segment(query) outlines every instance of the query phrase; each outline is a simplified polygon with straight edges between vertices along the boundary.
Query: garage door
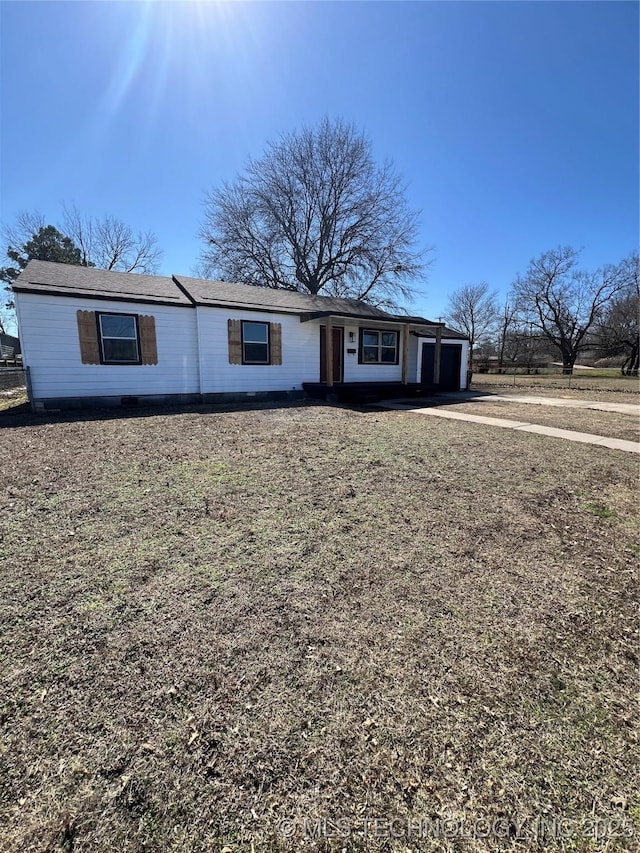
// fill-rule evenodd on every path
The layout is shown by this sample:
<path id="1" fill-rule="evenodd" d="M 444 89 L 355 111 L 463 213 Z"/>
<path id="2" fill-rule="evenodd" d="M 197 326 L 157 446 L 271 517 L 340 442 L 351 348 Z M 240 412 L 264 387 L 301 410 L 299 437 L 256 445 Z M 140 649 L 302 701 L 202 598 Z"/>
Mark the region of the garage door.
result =
<path id="1" fill-rule="evenodd" d="M 460 390 L 460 378 L 462 345 L 443 344 L 441 348 L 440 389 L 451 391 Z M 433 380 L 435 349 L 435 344 L 424 344 L 422 351 L 422 366 L 421 381 L 426 384 L 430 384 Z"/>

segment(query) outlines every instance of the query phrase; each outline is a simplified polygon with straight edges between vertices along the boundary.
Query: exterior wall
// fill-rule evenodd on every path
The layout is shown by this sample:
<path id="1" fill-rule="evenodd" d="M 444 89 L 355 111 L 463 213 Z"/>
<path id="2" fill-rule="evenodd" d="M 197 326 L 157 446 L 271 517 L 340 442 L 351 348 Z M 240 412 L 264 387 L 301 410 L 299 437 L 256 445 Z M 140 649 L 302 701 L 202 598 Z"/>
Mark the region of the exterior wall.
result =
<path id="1" fill-rule="evenodd" d="M 197 310 L 201 361 L 202 394 L 231 392 L 250 393 L 265 391 L 285 391 L 302 390 L 302 382 L 319 382 L 319 325 L 311 322 L 301 323 L 298 315 L 288 315 L 228 308 L 218 308 L 198 306 Z M 228 338 L 228 319 L 246 320 L 260 322 L 279 322 L 282 327 L 282 365 L 245 365 L 229 363 Z"/>
<path id="2" fill-rule="evenodd" d="M 227 392 L 250 393 L 264 391 L 280 391 L 301 390 L 303 382 L 320 382 L 320 322 L 301 323 L 297 315 L 288 315 L 228 308 L 201 307 L 197 309 L 200 340 L 202 393 Z M 227 323 L 229 319 L 282 323 L 282 365 L 238 365 L 229 363 Z M 343 328 L 343 346 L 344 382 L 400 381 L 402 373 L 402 343 L 399 335 L 400 363 L 396 365 L 358 365 L 358 354 L 348 354 L 348 349 L 359 349 L 359 330 L 357 326 L 345 324 Z M 417 353 L 417 340 L 413 336 L 409 346 L 413 346 L 414 376 Z M 373 322 L 371 328 L 401 329 L 400 327 L 382 326 Z M 354 342 L 349 341 L 349 332 L 354 333 Z M 334 329 L 342 326 L 334 319 Z M 410 372 L 408 381 L 415 381 Z"/>
<path id="3" fill-rule="evenodd" d="M 161 398 L 165 396 L 248 394 L 301 391 L 303 382 L 317 383 L 320 379 L 320 322 L 300 322 L 298 315 L 202 306 L 196 308 L 119 302 L 16 292 L 16 300 L 24 364 L 30 368 L 32 393 L 35 401 L 84 398 L 96 402 L 108 398 L 116 404 L 123 397 Z M 81 362 L 76 312 L 80 309 L 153 315 L 155 319 L 158 359 L 158 365 L 88 365 Z M 282 365 L 241 365 L 229 363 L 228 319 L 281 323 L 282 332 Z M 398 365 L 358 364 L 359 328 L 346 322 L 344 326 L 344 382 L 400 382 L 402 377 L 402 327 L 372 322 L 369 327 L 399 331 L 399 361 Z M 410 335 L 407 382 L 419 382 L 423 341 L 434 341 Z M 462 344 L 461 388 L 466 387 L 467 341 L 444 341 L 443 346 L 452 343 Z M 334 319 L 334 328 L 342 325 Z"/>
<path id="4" fill-rule="evenodd" d="M 24 365 L 30 367 L 33 399 L 182 394 L 199 393 L 195 310 L 185 307 L 130 303 L 33 294 L 15 292 Z M 78 309 L 153 315 L 155 319 L 158 356 L 158 365 L 84 365 L 81 360 L 76 313 Z"/>
<path id="5" fill-rule="evenodd" d="M 464 391 L 467 387 L 468 354 L 469 346 L 469 341 L 462 339 L 446 339 L 442 341 L 442 346 L 453 345 L 462 345 L 460 376 L 460 389 Z M 435 337 L 432 338 L 419 338 L 417 349 L 417 381 L 420 382 L 424 380 L 421 376 L 422 356 L 422 347 L 426 344 L 435 344 Z M 429 380 L 426 376 L 424 381 L 428 382 Z"/>
<path id="6" fill-rule="evenodd" d="M 419 382 L 419 364 L 418 359 L 419 339 L 413 334 L 411 333 L 409 343 L 407 381 L 411 383 L 415 382 Z"/>
<path id="7" fill-rule="evenodd" d="M 362 327 L 392 331 L 398 331 L 399 363 L 395 365 L 377 364 L 359 364 L 357 351 L 359 346 L 359 326 L 344 325 L 344 382 L 399 382 L 402 378 L 402 338 L 401 327 L 376 323 L 374 319 L 369 325 L 361 324 Z M 354 332 L 354 342 L 349 341 L 349 332 Z M 357 354 L 348 354 L 346 349 L 355 349 Z M 408 381 L 413 381 L 409 372 Z M 334 319 L 334 327 L 339 325 Z"/>

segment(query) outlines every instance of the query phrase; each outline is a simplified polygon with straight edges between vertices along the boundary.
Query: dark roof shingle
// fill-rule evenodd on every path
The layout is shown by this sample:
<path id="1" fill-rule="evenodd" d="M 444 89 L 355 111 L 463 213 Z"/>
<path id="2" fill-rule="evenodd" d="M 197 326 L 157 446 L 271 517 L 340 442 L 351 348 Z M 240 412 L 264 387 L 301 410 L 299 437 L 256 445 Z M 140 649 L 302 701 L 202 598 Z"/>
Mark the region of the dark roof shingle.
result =
<path id="1" fill-rule="evenodd" d="M 179 276 L 173 277 L 187 290 L 197 304 L 206 305 L 230 304 L 263 309 L 267 308 L 294 313 L 331 312 L 339 314 L 349 314 L 376 317 L 381 319 L 391 316 L 385 312 L 364 302 L 352 299 L 344 299 L 335 297 L 315 296 L 294 291 L 219 281 L 215 281 Z"/>
<path id="2" fill-rule="evenodd" d="M 190 301 L 181 291 L 170 277 L 110 271 L 94 268 L 43 261 L 31 260 L 12 285 L 14 290 L 98 298 L 126 300 L 142 302 L 190 305 Z"/>
<path id="3" fill-rule="evenodd" d="M 464 333 L 446 326 L 442 328 L 442 338 L 444 339 L 467 340 L 467 335 Z M 421 326 L 412 331 L 419 337 L 434 337 L 434 329 L 422 326 Z"/>

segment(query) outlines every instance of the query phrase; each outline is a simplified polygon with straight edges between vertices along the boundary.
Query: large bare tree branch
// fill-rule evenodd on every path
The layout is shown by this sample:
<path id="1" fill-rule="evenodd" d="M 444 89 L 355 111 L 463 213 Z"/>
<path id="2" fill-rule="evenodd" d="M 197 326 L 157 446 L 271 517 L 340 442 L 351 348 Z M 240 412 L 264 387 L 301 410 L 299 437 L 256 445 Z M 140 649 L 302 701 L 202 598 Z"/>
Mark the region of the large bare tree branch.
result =
<path id="1" fill-rule="evenodd" d="M 377 304 L 392 306 L 411 297 L 412 283 L 425 271 L 424 253 L 415 249 L 418 215 L 407 207 L 404 186 L 389 162 L 377 167 L 372 158 L 370 143 L 350 125 L 325 118 L 318 128 L 287 134 L 269 144 L 263 158 L 250 160 L 243 174 L 206 195 L 204 221 L 199 235 L 207 242 L 199 264 L 202 273 L 267 286 L 367 299 Z"/>

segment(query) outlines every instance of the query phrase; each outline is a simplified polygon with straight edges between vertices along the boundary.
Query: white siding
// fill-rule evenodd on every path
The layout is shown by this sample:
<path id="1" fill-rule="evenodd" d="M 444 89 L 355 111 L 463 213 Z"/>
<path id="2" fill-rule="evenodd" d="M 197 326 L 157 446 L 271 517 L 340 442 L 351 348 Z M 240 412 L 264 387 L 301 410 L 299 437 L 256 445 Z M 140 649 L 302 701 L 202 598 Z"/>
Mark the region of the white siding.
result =
<path id="1" fill-rule="evenodd" d="M 300 322 L 298 315 L 291 315 L 202 306 L 197 308 L 119 302 L 16 292 L 16 298 L 24 363 L 30 367 L 34 399 L 112 396 L 128 396 L 301 390 L 303 382 L 320 382 L 320 322 Z M 158 365 L 88 365 L 81 362 L 76 313 L 78 309 L 153 315 L 155 319 L 158 356 Z M 281 323 L 282 330 L 282 365 L 238 365 L 229 363 L 227 323 L 230 319 Z M 374 323 L 365 327 L 397 330 L 400 362 L 396 365 L 358 364 L 359 330 L 357 325 L 344 325 L 344 382 L 400 381 L 402 376 L 402 327 Z M 409 341 L 408 382 L 420 381 L 422 340 L 412 335 Z M 465 387 L 468 342 L 454 341 L 462 346 L 461 387 Z"/>
<path id="2" fill-rule="evenodd" d="M 66 397 L 185 394 L 199 392 L 195 310 L 185 307 L 130 303 L 22 293 L 17 292 L 16 297 L 25 365 L 30 367 L 33 395 L 35 399 Z M 81 362 L 76 312 L 80 309 L 153 315 L 155 319 L 158 356 L 158 365 L 88 365 Z"/>
<path id="3" fill-rule="evenodd" d="M 469 363 L 469 342 L 463 339 L 462 344 L 461 371 L 460 380 L 460 386 L 461 390 L 466 390 L 467 388 L 468 371 Z"/>
<path id="4" fill-rule="evenodd" d="M 374 364 L 358 364 L 359 330 L 357 326 L 345 326 L 344 337 L 345 341 L 344 358 L 344 382 L 387 382 L 402 381 L 402 336 L 400 328 L 378 323 L 374 320 L 369 324 L 361 323 L 363 328 L 388 330 L 398 332 L 399 361 L 398 365 Z M 349 332 L 354 332 L 354 342 L 349 341 Z M 356 354 L 347 354 L 349 348 L 356 349 Z M 413 381 L 409 375 L 408 381 Z"/>
<path id="5" fill-rule="evenodd" d="M 311 322 L 301 323 L 298 315 L 287 315 L 227 308 L 197 307 L 200 336 L 202 393 L 301 390 L 303 382 L 319 382 L 319 326 Z M 242 365 L 229 363 L 228 338 L 228 319 L 282 323 L 282 365 Z"/>
<path id="6" fill-rule="evenodd" d="M 418 369 L 419 371 L 418 358 L 418 347 L 419 339 L 412 333 L 409 340 L 408 364 L 407 375 L 407 381 L 411 383 L 419 382 Z"/>
<path id="7" fill-rule="evenodd" d="M 199 307 L 198 312 L 203 393 L 301 390 L 303 382 L 320 382 L 320 322 L 300 322 L 299 316 L 225 308 Z M 229 363 L 227 322 L 231 319 L 265 322 L 279 322 L 282 326 L 282 365 L 238 365 Z M 357 326 L 345 325 L 343 338 L 344 382 L 401 381 L 402 338 L 399 333 L 400 365 L 358 364 L 359 331 Z M 383 326 L 374 322 L 369 327 L 394 329 L 400 332 L 399 327 Z M 349 341 L 349 332 L 353 332 L 355 340 Z M 347 349 L 356 349 L 356 354 L 348 354 Z M 334 329 L 342 325 L 334 319 Z"/>
<path id="8" fill-rule="evenodd" d="M 300 390 L 303 382 L 320 382 L 320 322 L 300 322 L 298 316 L 232 309 L 198 307 L 203 393 L 291 390 Z M 279 322 L 282 326 L 282 365 L 238 365 L 229 363 L 227 322 L 231 319 L 265 322 Z M 343 334 L 344 381 L 400 381 L 402 369 L 401 365 L 358 365 L 359 330 L 357 326 L 346 325 Z M 349 331 L 354 333 L 354 341 L 349 341 Z M 355 349 L 357 354 L 349 355 L 347 349 Z M 334 328 L 340 327 L 340 323 L 334 320 Z M 398 343 L 401 349 L 401 334 Z M 378 328 L 375 323 L 370 327 Z"/>

